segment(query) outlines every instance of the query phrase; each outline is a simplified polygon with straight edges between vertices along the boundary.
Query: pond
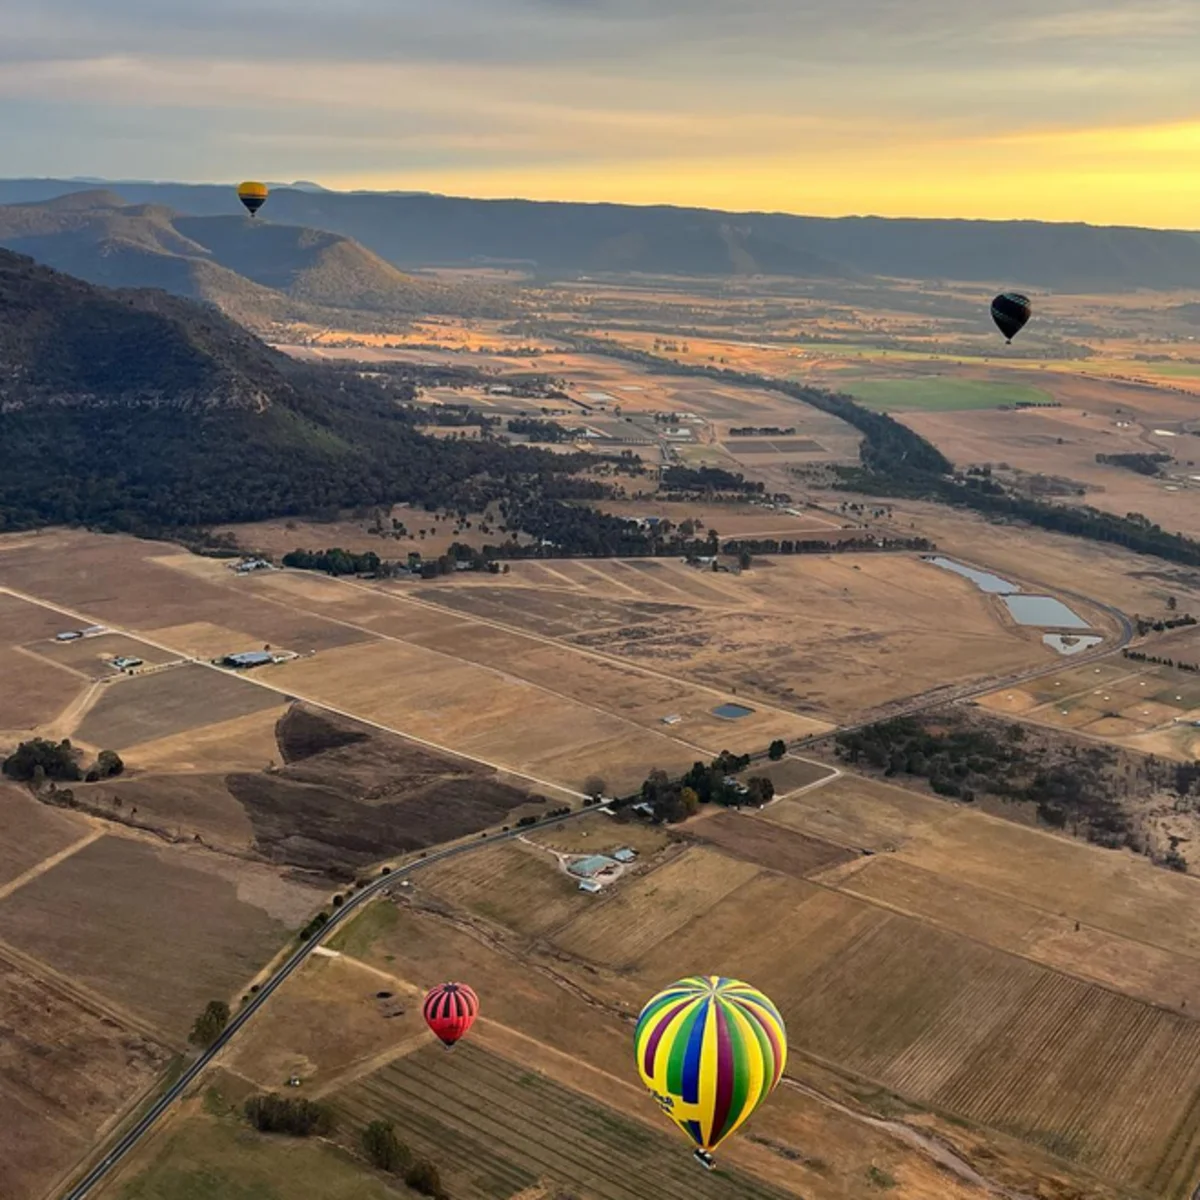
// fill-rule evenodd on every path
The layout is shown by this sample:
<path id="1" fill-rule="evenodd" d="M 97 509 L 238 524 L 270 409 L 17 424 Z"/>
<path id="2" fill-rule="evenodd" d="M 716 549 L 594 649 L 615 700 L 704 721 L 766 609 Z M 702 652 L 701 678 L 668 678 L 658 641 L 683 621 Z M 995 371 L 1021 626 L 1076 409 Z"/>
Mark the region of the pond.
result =
<path id="1" fill-rule="evenodd" d="M 719 717 L 733 720 L 742 718 L 753 713 L 754 709 L 740 704 L 729 702 L 712 709 L 713 714 Z"/>
<path id="2" fill-rule="evenodd" d="M 1096 636 L 1089 636 L 1050 634 L 1043 634 L 1043 642 L 1064 656 L 1072 656 L 1102 643 L 1103 638 Z"/>
<path id="3" fill-rule="evenodd" d="M 1078 629 L 1089 629 L 1088 623 L 1057 599 L 1048 596 L 1007 595 L 1002 598 L 1014 619 L 1021 625 L 1055 628 Z"/>
<path id="4" fill-rule="evenodd" d="M 934 556 L 924 560 L 969 579 L 982 591 L 988 594 L 1003 595 L 1019 593 L 1022 588 L 996 575 L 967 566 L 941 556 Z"/>

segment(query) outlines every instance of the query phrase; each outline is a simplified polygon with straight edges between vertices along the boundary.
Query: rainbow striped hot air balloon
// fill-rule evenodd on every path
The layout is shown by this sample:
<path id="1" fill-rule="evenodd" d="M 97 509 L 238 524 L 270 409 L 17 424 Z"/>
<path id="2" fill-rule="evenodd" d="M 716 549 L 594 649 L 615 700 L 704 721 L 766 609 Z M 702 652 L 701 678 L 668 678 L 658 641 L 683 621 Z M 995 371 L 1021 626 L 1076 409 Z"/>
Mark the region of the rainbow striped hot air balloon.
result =
<path id="1" fill-rule="evenodd" d="M 710 1152 L 739 1127 L 771 1092 L 783 1074 L 787 1053 L 786 1030 L 780 1013 L 766 995 L 744 982 L 717 976 L 694 976 L 677 981 L 653 997 L 642 1010 L 635 1031 L 635 1049 L 641 1078 L 664 1111 L 696 1145 L 696 1157 L 709 1169 L 714 1165 Z"/>

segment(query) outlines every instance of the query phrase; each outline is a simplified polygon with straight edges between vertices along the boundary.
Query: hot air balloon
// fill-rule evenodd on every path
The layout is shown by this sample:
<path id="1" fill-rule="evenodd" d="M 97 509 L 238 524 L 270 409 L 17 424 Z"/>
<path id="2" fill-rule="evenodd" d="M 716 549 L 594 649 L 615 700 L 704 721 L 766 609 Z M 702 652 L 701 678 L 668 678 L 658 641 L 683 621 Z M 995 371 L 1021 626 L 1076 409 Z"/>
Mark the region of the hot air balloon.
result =
<path id="1" fill-rule="evenodd" d="M 254 181 L 245 181 L 238 185 L 237 196 L 253 218 L 265 202 L 269 194 L 268 189 L 264 184 Z"/>
<path id="2" fill-rule="evenodd" d="M 991 314 L 995 323 L 1010 344 L 1013 338 L 1027 323 L 1031 314 L 1031 305 L 1027 296 L 1014 292 L 1008 292 L 996 296 L 991 303 Z"/>
<path id="3" fill-rule="evenodd" d="M 426 996 L 423 1007 L 423 1015 L 429 1027 L 449 1050 L 471 1027 L 479 1013 L 479 1001 L 472 988 L 462 983 L 448 982 L 431 990 Z"/>
<path id="4" fill-rule="evenodd" d="M 711 1152 L 743 1123 L 776 1086 L 783 1073 L 787 1055 L 786 1030 L 779 1012 L 765 995 L 747 983 L 719 976 L 692 976 L 672 984 L 652 998 L 640 1012 L 634 1038 L 638 1071 L 660 1107 L 696 1145 L 695 1156 L 709 1170 L 715 1165 Z"/>

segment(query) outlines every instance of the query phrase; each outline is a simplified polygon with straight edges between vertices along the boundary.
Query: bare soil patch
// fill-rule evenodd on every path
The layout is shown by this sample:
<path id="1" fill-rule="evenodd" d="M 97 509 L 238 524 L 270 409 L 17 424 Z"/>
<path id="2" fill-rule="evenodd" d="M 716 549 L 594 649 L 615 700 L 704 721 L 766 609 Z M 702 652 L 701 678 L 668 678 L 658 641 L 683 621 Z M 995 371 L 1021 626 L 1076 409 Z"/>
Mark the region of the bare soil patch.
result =
<path id="1" fill-rule="evenodd" d="M 284 883 L 266 867 L 110 835 L 90 845 L 0 902 L 0 921 L 7 941 L 152 1021 L 176 1045 L 210 998 L 232 998 L 278 949 L 321 894 L 299 885 Z"/>
<path id="2" fill-rule="evenodd" d="M 253 827 L 257 850 L 275 861 L 351 875 L 356 868 L 388 856 L 450 840 L 502 822 L 512 811 L 541 800 L 500 780 L 494 771 L 468 761 L 441 755 L 415 744 L 341 718 L 296 706 L 279 721 L 277 737 L 286 766 L 270 773 L 231 774 L 226 781 L 231 794 L 242 804 Z"/>
<path id="3" fill-rule="evenodd" d="M 734 856 L 776 871 L 802 877 L 859 857 L 858 853 L 826 841 L 766 823 L 746 814 L 721 813 L 689 826 L 690 831 L 699 838 Z"/>
<path id="4" fill-rule="evenodd" d="M 135 745 L 234 719 L 279 705 L 279 696 L 222 672 L 194 664 L 112 682 L 78 727 L 78 738 L 92 745 L 122 750 Z"/>
<path id="5" fill-rule="evenodd" d="M 169 1057 L 165 1048 L 121 1027 L 110 1014 L 91 1008 L 50 981 L 35 978 L 0 952 L 0 1026 L 4 1030 L 0 1065 L 0 1194 L 14 1199 L 40 1196 L 96 1142 L 100 1130 L 151 1084 Z"/>
<path id="6" fill-rule="evenodd" d="M 45 859 L 67 848 L 87 834 L 90 826 L 85 819 L 68 811 L 51 808 L 39 802 L 23 788 L 0 782 L 0 885 L 6 884 L 36 866 Z"/>

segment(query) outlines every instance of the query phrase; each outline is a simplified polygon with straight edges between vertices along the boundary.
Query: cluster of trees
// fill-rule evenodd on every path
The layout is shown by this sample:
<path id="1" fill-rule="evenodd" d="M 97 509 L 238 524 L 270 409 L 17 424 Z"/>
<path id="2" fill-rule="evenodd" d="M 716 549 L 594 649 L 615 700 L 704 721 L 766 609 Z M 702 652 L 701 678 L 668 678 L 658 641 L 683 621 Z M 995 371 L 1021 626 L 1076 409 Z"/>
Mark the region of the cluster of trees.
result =
<path id="1" fill-rule="evenodd" d="M 678 823 L 695 814 L 700 804 L 712 803 L 733 807 L 745 805 L 761 806 L 774 797 L 774 783 L 766 776 L 749 776 L 743 784 L 734 777 L 749 765 L 751 756 L 734 754 L 726 749 L 708 764 L 698 761 L 680 779 L 672 780 L 665 771 L 654 769 L 640 787 L 640 802 L 650 805 L 656 821 Z"/>
<path id="2" fill-rule="evenodd" d="M 671 465 L 662 474 L 661 480 L 664 491 L 697 495 L 710 495 L 720 493 L 729 493 L 743 495 L 763 495 L 766 487 L 760 482 L 747 481 L 742 474 L 707 466 L 692 468 L 679 465 Z"/>
<path id="3" fill-rule="evenodd" d="M 212 1045 L 223 1032 L 227 1026 L 231 1015 L 229 1007 L 224 1001 L 212 1000 L 197 1018 L 189 1035 L 189 1041 L 196 1046 L 206 1049 Z"/>
<path id="4" fill-rule="evenodd" d="M 1112 454 L 1096 453 L 1095 460 L 1100 464 L 1121 467 L 1146 476 L 1161 476 L 1161 468 L 1172 461 L 1172 456 L 1165 453 L 1122 453 Z"/>
<path id="5" fill-rule="evenodd" d="M 296 1137 L 327 1136 L 334 1131 L 336 1124 L 333 1109 L 328 1105 L 301 1097 L 287 1097 L 274 1093 L 263 1093 L 246 1099 L 244 1110 L 246 1118 L 259 1132 L 285 1134 Z"/>
<path id="6" fill-rule="evenodd" d="M 569 428 L 552 421 L 535 418 L 519 417 L 507 420 L 507 428 L 511 433 L 528 437 L 533 441 L 555 443 L 574 441 L 586 431 L 582 428 Z"/>
<path id="7" fill-rule="evenodd" d="M 1143 636 L 1151 631 L 1162 632 L 1197 624 L 1197 620 L 1192 615 L 1188 614 L 1172 618 L 1148 618 L 1135 613 L 1134 622 L 1139 636 Z M 1174 607 L 1174 596 L 1168 602 L 1168 607 Z"/>
<path id="8" fill-rule="evenodd" d="M 837 540 L 805 539 L 799 540 L 767 538 L 757 539 L 733 539 L 723 543 L 724 552 L 732 555 L 807 554 L 856 553 L 871 551 L 929 551 L 937 548 L 935 544 L 923 537 L 881 537 L 870 535 Z"/>
<path id="9" fill-rule="evenodd" d="M 1180 670 L 1190 672 L 1200 672 L 1200 664 L 1193 663 L 1166 657 L 1150 655 L 1144 652 L 1126 649 L 1122 651 L 1124 657 L 1133 661 L 1171 667 Z"/>
<path id="10" fill-rule="evenodd" d="M 316 914 L 300 931 L 298 936 L 301 941 L 307 941 L 317 934 L 328 923 L 330 916 L 328 912 L 322 911 Z"/>
<path id="11" fill-rule="evenodd" d="M 392 1124 L 382 1120 L 374 1120 L 363 1130 L 362 1147 L 367 1160 L 378 1169 L 402 1179 L 408 1187 L 434 1200 L 448 1200 L 448 1195 L 442 1184 L 437 1167 L 429 1160 L 416 1156 L 410 1147 L 399 1139 Z"/>
<path id="12" fill-rule="evenodd" d="M 457 428 L 478 427 L 486 431 L 500 424 L 500 418 L 488 416 L 480 411 L 467 405 L 436 405 L 420 406 L 414 405 L 409 408 L 419 419 L 422 424 L 442 427 Z"/>
<path id="13" fill-rule="evenodd" d="M 281 560 L 284 567 L 325 572 L 333 576 L 356 575 L 374 575 L 379 574 L 383 560 L 373 551 L 357 553 L 338 548 L 317 551 L 297 549 L 285 554 Z"/>
<path id="14" fill-rule="evenodd" d="M 16 781 L 30 783 L 39 788 L 46 782 L 94 782 L 118 776 L 124 772 L 124 762 L 114 750 L 101 750 L 96 762 L 85 771 L 79 765 L 80 753 L 67 738 L 57 742 L 40 738 L 35 738 L 18 745 L 17 749 L 4 759 L 0 769 L 5 776 Z"/>
<path id="15" fill-rule="evenodd" d="M 1131 832 L 1131 824 L 1106 777 L 1116 761 L 1116 752 L 1108 747 L 1066 747 L 1052 752 L 1041 746 L 1026 746 L 1026 728 L 1015 723 L 1007 727 L 1002 741 L 988 729 L 941 714 L 935 727 L 916 717 L 900 717 L 836 735 L 837 756 L 853 764 L 882 770 L 886 776 L 905 774 L 926 779 L 937 794 L 972 803 L 980 793 L 1036 804 L 1039 817 L 1051 827 L 1061 828 L 1069 824 L 1093 841 L 1109 846 L 1120 846 Z"/>

